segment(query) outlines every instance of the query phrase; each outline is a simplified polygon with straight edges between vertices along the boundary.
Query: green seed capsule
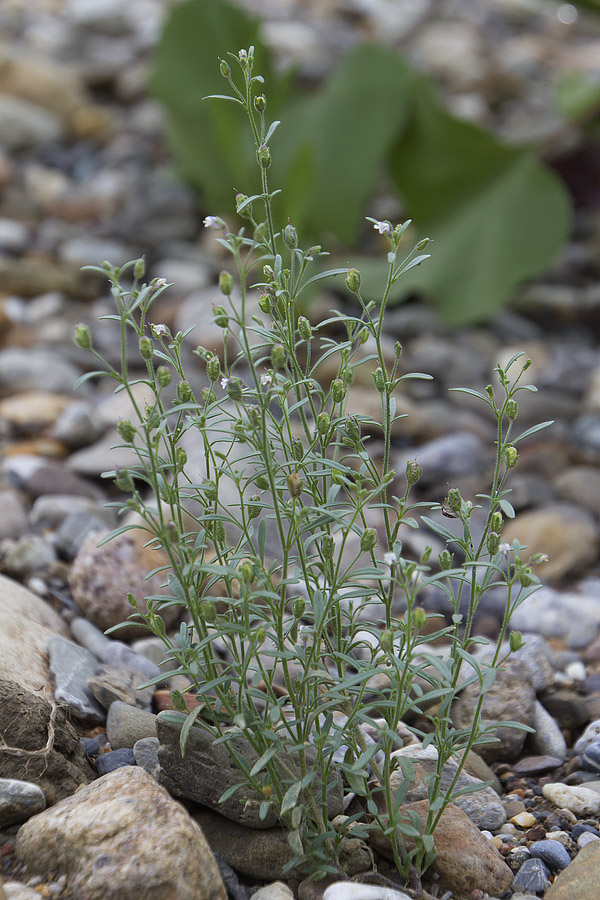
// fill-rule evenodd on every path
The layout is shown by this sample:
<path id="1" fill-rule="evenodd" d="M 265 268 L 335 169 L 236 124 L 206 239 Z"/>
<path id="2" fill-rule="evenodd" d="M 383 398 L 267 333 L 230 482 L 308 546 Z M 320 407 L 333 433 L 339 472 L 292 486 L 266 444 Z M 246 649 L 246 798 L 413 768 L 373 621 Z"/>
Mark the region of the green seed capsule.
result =
<path id="1" fill-rule="evenodd" d="M 406 470 L 406 476 L 408 485 L 412 487 L 417 484 L 422 474 L 422 467 L 419 466 L 416 460 L 411 460 L 407 463 Z"/>
<path id="2" fill-rule="evenodd" d="M 201 614 L 204 620 L 209 623 L 214 623 L 217 618 L 217 614 L 215 605 L 213 601 L 206 599 L 201 602 Z"/>
<path id="3" fill-rule="evenodd" d="M 493 532 L 500 533 L 502 529 L 503 522 L 503 518 L 502 513 L 497 509 L 493 514 L 491 520 L 491 529 Z"/>
<path id="4" fill-rule="evenodd" d="M 287 483 L 290 494 L 293 498 L 298 498 L 302 494 L 303 488 L 303 483 L 300 477 L 299 473 L 295 472 L 291 473 L 287 476 Z"/>
<path id="5" fill-rule="evenodd" d="M 256 111 L 260 113 L 265 111 L 267 103 L 265 95 L 257 95 L 254 100 L 254 106 Z"/>
<path id="6" fill-rule="evenodd" d="M 346 277 L 346 285 L 349 290 L 353 293 L 357 293 L 360 289 L 361 283 L 361 277 L 360 273 L 357 269 L 353 268 L 348 271 Z"/>
<path id="7" fill-rule="evenodd" d="M 145 260 L 142 256 L 141 258 L 137 259 L 134 265 L 134 278 L 138 280 L 144 277 L 146 270 L 146 265 Z"/>
<path id="8" fill-rule="evenodd" d="M 239 573 L 240 579 L 243 583 L 247 584 L 251 583 L 254 577 L 254 568 L 251 562 L 247 560 L 245 560 L 240 567 Z"/>
<path id="9" fill-rule="evenodd" d="M 517 464 L 518 458 L 518 453 L 516 447 L 513 445 L 509 445 L 506 449 L 504 454 L 506 467 L 510 469 L 514 468 Z"/>
<path id="10" fill-rule="evenodd" d="M 281 344 L 276 344 L 272 347 L 271 354 L 271 361 L 274 369 L 281 368 L 285 364 L 286 360 L 286 354 L 284 348 Z"/>
<path id="11" fill-rule="evenodd" d="M 381 393 L 385 390 L 385 386 L 386 382 L 385 379 L 385 375 L 382 369 L 379 366 L 373 373 L 373 378 L 374 384 L 377 390 Z"/>
<path id="12" fill-rule="evenodd" d="M 492 531 L 488 535 L 486 543 L 487 549 L 491 557 L 495 556 L 498 551 L 500 544 L 500 536 L 498 533 Z"/>
<path id="13" fill-rule="evenodd" d="M 139 337 L 138 345 L 141 356 L 146 360 L 152 359 L 153 351 L 153 346 L 152 342 L 150 338 L 146 336 Z"/>
<path id="14" fill-rule="evenodd" d="M 296 596 L 292 602 L 292 612 L 295 618 L 297 619 L 301 618 L 304 613 L 306 606 L 306 602 L 304 597 L 300 596 Z"/>
<path id="15" fill-rule="evenodd" d="M 215 306 L 213 310 L 213 319 L 215 323 L 218 327 L 224 328 L 228 327 L 229 321 L 229 317 L 224 307 L 220 306 Z"/>
<path id="16" fill-rule="evenodd" d="M 304 455 L 304 447 L 300 438 L 296 437 L 292 439 L 292 446 L 294 457 L 297 461 L 303 460 Z"/>
<path id="17" fill-rule="evenodd" d="M 182 380 L 177 385 L 177 396 L 178 400 L 182 403 L 189 403 L 193 398 L 191 387 L 188 381 Z"/>
<path id="18" fill-rule="evenodd" d="M 187 712 L 188 710 L 186 702 L 184 696 L 180 691 L 175 689 L 170 691 L 170 698 L 173 709 L 183 712 Z"/>
<path id="19" fill-rule="evenodd" d="M 165 366 L 159 366 L 156 372 L 156 380 L 159 387 L 164 388 L 170 384 L 171 380 L 171 373 L 169 369 Z"/>
<path id="20" fill-rule="evenodd" d="M 517 631 L 510 632 L 509 640 L 509 644 L 511 652 L 516 652 L 522 648 L 525 644 L 521 632 Z"/>
<path id="21" fill-rule="evenodd" d="M 266 145 L 262 144 L 259 148 L 257 152 L 257 159 L 259 164 L 262 169 L 266 169 L 270 167 L 271 161 L 271 155 L 269 150 Z"/>
<path id="22" fill-rule="evenodd" d="M 360 544 L 361 551 L 366 552 L 373 550 L 375 546 L 377 537 L 375 528 L 367 528 L 362 532 Z"/>
<path id="23" fill-rule="evenodd" d="M 221 367 L 219 359 L 216 355 L 211 357 L 207 360 L 206 369 L 209 380 L 213 383 L 217 381 L 220 377 L 221 373 Z"/>
<path id="24" fill-rule="evenodd" d="M 118 467 L 115 472 L 114 482 L 119 489 L 126 492 L 134 491 L 135 487 L 133 479 L 128 469 L 123 467 Z"/>
<path id="25" fill-rule="evenodd" d="M 387 653 L 392 653 L 394 648 L 393 643 L 393 634 L 390 629 L 386 629 L 381 632 L 380 639 L 380 645 L 382 650 Z"/>
<path id="26" fill-rule="evenodd" d="M 303 316 L 299 316 L 297 325 L 299 334 L 301 338 L 306 342 L 310 341 L 312 334 L 312 329 L 309 320 Z"/>
<path id="27" fill-rule="evenodd" d="M 516 419 L 518 412 L 518 403 L 513 399 L 507 400 L 506 409 L 506 416 L 509 421 L 513 421 Z"/>
<path id="28" fill-rule="evenodd" d="M 226 296 L 230 296 L 233 290 L 234 284 L 234 280 L 232 275 L 228 271 L 222 270 L 219 275 L 219 287 L 222 294 Z"/>
<path id="29" fill-rule="evenodd" d="M 413 620 L 414 626 L 417 631 L 421 630 L 427 623 L 427 615 L 425 611 L 422 607 L 416 607 L 413 612 Z"/>
<path id="30" fill-rule="evenodd" d="M 258 302 L 259 307 L 261 311 L 265 314 L 270 314 L 272 307 L 272 299 L 270 295 L 265 293 L 265 294 L 260 295 Z"/>
<path id="31" fill-rule="evenodd" d="M 333 401 L 336 403 L 342 402 L 345 396 L 345 387 L 344 383 L 340 378 L 336 378 L 331 384 L 331 393 Z"/>
<path id="32" fill-rule="evenodd" d="M 88 326 L 82 323 L 75 326 L 74 339 L 75 343 L 81 348 L 87 350 L 91 348 L 92 344 L 91 332 Z"/>
<path id="33" fill-rule="evenodd" d="M 117 430 L 121 438 L 128 443 L 132 443 L 137 433 L 136 429 L 133 425 L 130 420 L 120 420 L 117 426 Z"/>
<path id="34" fill-rule="evenodd" d="M 326 435 L 330 428 L 330 417 L 327 412 L 323 411 L 318 415 L 317 422 L 317 429 L 320 435 Z"/>
<path id="35" fill-rule="evenodd" d="M 444 549 L 444 550 L 440 552 L 439 557 L 440 568 L 444 571 L 451 569 L 453 564 L 453 557 L 448 550 Z"/>
<path id="36" fill-rule="evenodd" d="M 186 464 L 188 459 L 186 451 L 182 447 L 178 447 L 176 453 L 176 464 L 179 470 L 182 470 Z"/>
<path id="37" fill-rule="evenodd" d="M 231 77 L 231 70 L 229 64 L 225 60 L 221 59 L 220 62 L 220 71 L 222 76 L 228 79 Z"/>
<path id="38" fill-rule="evenodd" d="M 296 229 L 289 223 L 285 227 L 283 233 L 284 242 L 289 249 L 296 249 L 298 245 L 298 241 Z"/>
<path id="39" fill-rule="evenodd" d="M 331 560 L 333 557 L 335 549 L 335 543 L 334 539 L 332 535 L 326 534 L 321 538 L 320 545 L 320 549 L 324 559 Z"/>

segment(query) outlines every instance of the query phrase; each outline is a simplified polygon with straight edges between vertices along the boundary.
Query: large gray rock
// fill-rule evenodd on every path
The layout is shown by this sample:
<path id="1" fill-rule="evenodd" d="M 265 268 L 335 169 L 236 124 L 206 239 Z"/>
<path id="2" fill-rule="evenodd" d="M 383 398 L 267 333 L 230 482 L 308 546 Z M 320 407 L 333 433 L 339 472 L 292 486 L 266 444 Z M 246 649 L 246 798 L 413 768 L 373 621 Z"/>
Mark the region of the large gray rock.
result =
<path id="1" fill-rule="evenodd" d="M 226 892 L 213 856 L 200 828 L 180 805 L 143 769 L 127 766 L 108 774 L 25 823 L 17 835 L 16 856 L 33 873 L 44 875 L 51 872 L 66 876 L 66 896 L 84 900 L 105 900 L 109 897 L 125 900 L 226 900 Z"/>
<path id="2" fill-rule="evenodd" d="M 523 661 L 510 658 L 498 671 L 494 682 L 488 691 L 483 702 L 482 719 L 484 724 L 500 723 L 494 732 L 498 742 L 476 746 L 477 753 L 487 762 L 493 762 L 501 760 L 515 760 L 521 751 L 526 737 L 526 731 L 501 726 L 503 721 L 514 721 L 532 727 L 534 722 L 536 697 L 533 685 L 533 678 L 530 667 Z M 474 711 L 479 699 L 480 689 L 477 682 L 465 687 L 452 707 L 452 717 L 455 726 L 459 728 L 471 728 Z"/>
<path id="3" fill-rule="evenodd" d="M 55 699 L 60 703 L 65 703 L 75 718 L 88 725 L 104 724 L 106 713 L 87 686 L 87 680 L 96 674 L 99 663 L 90 651 L 63 637 L 55 636 L 49 643 L 49 663 L 55 686 L 54 691 Z"/>
<path id="4" fill-rule="evenodd" d="M 199 802 L 227 818 L 255 829 L 267 829 L 278 823 L 278 817 L 271 807 L 263 820 L 258 815 L 264 796 L 248 787 L 243 787 L 223 803 L 219 803 L 219 799 L 228 788 L 239 783 L 244 779 L 224 743 L 216 744 L 212 736 L 201 728 L 191 728 L 185 756 L 181 757 L 180 744 L 181 726 L 163 718 L 163 714 L 159 714 L 156 721 L 158 738 L 160 742 L 159 759 L 161 768 L 160 781 L 172 794 Z M 343 784 L 338 772 L 334 772 L 328 792 L 328 812 L 330 819 L 341 813 L 343 808 Z M 251 768 L 259 757 L 248 742 L 237 736 L 229 742 L 246 760 Z M 289 766 L 292 761 L 291 756 L 286 756 L 285 762 Z M 314 790 L 320 789 L 316 784 Z"/>

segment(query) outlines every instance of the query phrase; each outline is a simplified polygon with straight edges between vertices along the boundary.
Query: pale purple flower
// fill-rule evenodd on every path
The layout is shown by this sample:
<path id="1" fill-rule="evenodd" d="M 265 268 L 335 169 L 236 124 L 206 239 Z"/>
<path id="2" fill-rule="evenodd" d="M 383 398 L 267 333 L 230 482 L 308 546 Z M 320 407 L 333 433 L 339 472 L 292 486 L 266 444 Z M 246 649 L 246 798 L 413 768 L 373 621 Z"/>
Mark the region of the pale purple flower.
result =
<path id="1" fill-rule="evenodd" d="M 205 228 L 216 230 L 223 230 L 225 227 L 225 223 L 221 218 L 217 216 L 209 215 L 203 220 L 203 224 Z"/>
<path id="2" fill-rule="evenodd" d="M 228 388 L 232 381 L 232 379 L 227 377 L 223 377 L 220 382 L 222 390 L 226 390 Z"/>
<path id="3" fill-rule="evenodd" d="M 169 334 L 169 330 L 167 326 L 161 323 L 162 324 L 152 324 L 151 329 L 154 337 L 159 338 L 162 336 Z"/>
<path id="4" fill-rule="evenodd" d="M 262 374 L 261 377 L 261 385 L 268 387 L 272 384 L 272 376 L 269 374 Z"/>
<path id="5" fill-rule="evenodd" d="M 397 563 L 397 558 L 395 553 L 389 551 L 383 554 L 383 560 L 385 564 L 391 567 Z"/>
<path id="6" fill-rule="evenodd" d="M 378 231 L 381 235 L 388 234 L 392 233 L 392 227 L 390 221 L 373 221 L 373 225 L 374 229 Z"/>

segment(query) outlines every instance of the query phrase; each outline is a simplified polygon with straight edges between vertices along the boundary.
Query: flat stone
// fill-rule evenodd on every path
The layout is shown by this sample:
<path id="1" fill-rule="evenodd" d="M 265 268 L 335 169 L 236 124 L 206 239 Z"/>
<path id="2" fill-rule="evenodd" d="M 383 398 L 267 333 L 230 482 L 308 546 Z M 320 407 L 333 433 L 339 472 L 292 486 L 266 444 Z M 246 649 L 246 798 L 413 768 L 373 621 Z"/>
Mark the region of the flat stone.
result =
<path id="1" fill-rule="evenodd" d="M 156 738 L 156 716 L 150 713 L 120 701 L 115 701 L 109 708 L 106 725 L 106 731 L 109 742 L 114 750 L 121 748 L 133 748 L 138 741 L 144 738 Z"/>
<path id="2" fill-rule="evenodd" d="M 108 710 L 116 702 L 122 702 L 142 711 L 150 709 L 154 692 L 154 686 L 142 689 L 138 687 L 147 681 L 146 677 L 132 667 L 127 665 L 116 666 L 101 664 L 96 674 L 86 680 L 87 685 L 92 694 L 104 709 Z"/>
<path id="3" fill-rule="evenodd" d="M 166 712 L 157 716 L 157 735 L 160 741 L 159 760 L 161 767 L 160 782 L 175 796 L 179 796 L 199 802 L 227 818 L 253 828 L 268 829 L 279 821 L 274 809 L 270 807 L 264 819 L 259 818 L 259 811 L 265 796 L 245 786 L 224 802 L 219 804 L 219 798 L 230 787 L 241 782 L 242 777 L 224 743 L 217 744 L 209 733 L 198 727 L 191 729 L 184 758 L 181 757 L 180 742 L 181 726 L 164 718 Z M 333 783 L 328 787 L 328 811 L 330 818 L 341 813 L 343 808 L 343 789 L 340 775 L 335 770 L 332 774 Z M 235 737 L 230 742 L 252 767 L 259 757 L 249 743 L 241 738 Z M 291 761 L 289 755 L 286 760 L 288 767 Z M 318 782 L 312 788 L 318 791 Z"/>
<path id="4" fill-rule="evenodd" d="M 106 775 L 25 823 L 17 833 L 16 856 L 31 872 L 45 876 L 51 872 L 66 876 L 66 890 L 70 896 L 94 900 L 104 897 L 118 897 L 122 900 L 140 900 L 141 896 L 166 900 L 226 900 L 226 893 L 217 866 L 201 830 L 180 804 L 175 801 L 142 769 L 129 765 Z"/>
<path id="5" fill-rule="evenodd" d="M 531 737 L 533 750 L 541 756 L 557 758 L 564 760 L 567 754 L 567 743 L 559 726 L 554 718 L 539 701 L 536 701 L 532 726 L 536 731 Z"/>
<path id="6" fill-rule="evenodd" d="M 96 770 L 99 777 L 105 776 L 107 774 L 123 767 L 132 766 L 136 765 L 134 754 L 132 748 L 121 748 L 101 753 L 96 760 Z"/>
<path id="7" fill-rule="evenodd" d="M 8 539 L 3 542 L 2 549 L 2 561 L 4 571 L 10 576 L 25 581 L 35 573 L 45 571 L 55 562 L 57 557 L 55 548 L 42 535 L 32 534 L 25 534 L 14 539 Z"/>
<path id="8" fill-rule="evenodd" d="M 11 825 L 23 822 L 31 816 L 41 812 L 46 807 L 46 800 L 43 792 L 39 786 L 30 782 L 12 779 L 0 778 L 0 830 L 4 829 Z"/>
<path id="9" fill-rule="evenodd" d="M 539 858 L 529 858 L 523 862 L 514 878 L 513 886 L 516 888 L 522 888 L 534 894 L 540 893 L 546 890 L 550 885 L 550 871 L 543 860 Z"/>
<path id="10" fill-rule="evenodd" d="M 66 704 L 75 718 L 88 725 L 96 725 L 104 723 L 106 716 L 105 710 L 97 701 L 87 685 L 87 680 L 96 674 L 98 667 L 98 661 L 87 649 L 63 637 L 54 637 L 49 643 L 50 670 L 55 684 L 54 694 L 57 701 Z"/>
<path id="11" fill-rule="evenodd" d="M 327 887 L 323 895 L 323 900 L 411 900 L 410 896 L 401 891 L 376 885 L 370 885 L 348 882 L 337 882 Z"/>
<path id="12" fill-rule="evenodd" d="M 576 786 L 559 783 L 544 784 L 542 790 L 544 796 L 558 807 L 562 809 L 567 809 L 580 816 L 596 815 L 600 810 L 600 793 L 583 786 Z"/>
<path id="13" fill-rule="evenodd" d="M 158 781 L 160 773 L 160 764 L 158 759 L 159 743 L 158 738 L 154 737 L 141 738 L 136 742 L 133 748 L 134 756 L 136 763 L 139 767 L 143 768 L 154 778 Z"/>

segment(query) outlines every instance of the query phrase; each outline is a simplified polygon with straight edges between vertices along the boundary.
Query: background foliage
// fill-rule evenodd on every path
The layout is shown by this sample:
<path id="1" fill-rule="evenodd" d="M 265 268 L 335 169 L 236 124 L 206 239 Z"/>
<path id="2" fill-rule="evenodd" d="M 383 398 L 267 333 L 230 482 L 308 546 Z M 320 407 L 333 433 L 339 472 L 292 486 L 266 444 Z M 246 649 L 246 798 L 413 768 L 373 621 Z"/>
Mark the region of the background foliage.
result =
<path id="1" fill-rule="evenodd" d="M 188 0 L 173 10 L 158 48 L 150 88 L 167 108 L 170 134 L 182 175 L 198 189 L 206 209 L 216 215 L 231 208 L 231 173 L 237 190 L 250 194 L 257 192 L 254 151 L 233 106 L 202 100 L 222 87 L 215 54 L 225 57 L 230 48 L 254 44 L 258 68 L 276 88 L 268 109 L 271 120 L 284 116 L 286 125 L 274 136 L 272 184 L 283 189 L 289 219 L 306 234 L 332 247 L 336 238 L 349 248 L 361 238 L 370 198 L 383 182 L 397 191 L 418 230 L 416 237 L 430 236 L 437 244 L 429 266 L 416 270 L 397 284 L 396 301 L 418 291 L 425 294 L 453 325 L 486 319 L 505 302 L 519 283 L 540 273 L 552 262 L 570 229 L 570 201 L 560 180 L 536 159 L 535 151 L 505 146 L 477 126 L 454 118 L 444 110 L 429 79 L 411 69 L 398 54 L 381 45 L 366 44 L 355 47 L 337 64 L 328 80 L 316 91 L 299 84 L 292 71 L 275 79 L 269 52 L 259 41 L 258 22 L 224 0 Z M 380 289 L 368 259 L 359 263 L 368 291 Z"/>

